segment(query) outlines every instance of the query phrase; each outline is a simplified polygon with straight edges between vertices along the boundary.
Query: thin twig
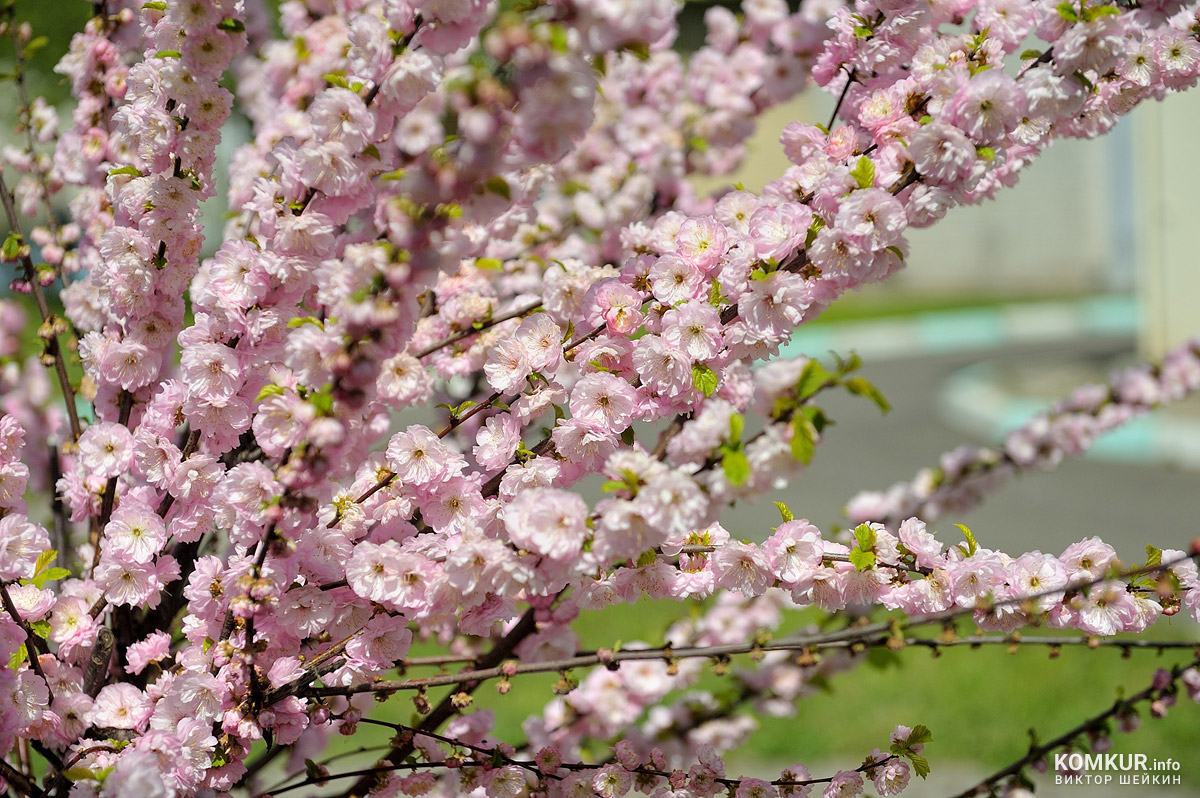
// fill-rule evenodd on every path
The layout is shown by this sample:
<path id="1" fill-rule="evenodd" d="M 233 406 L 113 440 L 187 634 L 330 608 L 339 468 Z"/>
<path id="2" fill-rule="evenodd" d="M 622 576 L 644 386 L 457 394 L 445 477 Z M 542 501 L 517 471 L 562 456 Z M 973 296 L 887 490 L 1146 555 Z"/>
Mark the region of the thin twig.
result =
<path id="1" fill-rule="evenodd" d="M 832 112 L 829 122 L 826 127 L 826 131 L 832 131 L 836 119 L 850 87 L 856 80 L 856 71 L 852 68 L 847 76 L 847 80 L 843 88 Z"/>
<path id="2" fill-rule="evenodd" d="M 1081 735 L 1087 732 L 1103 728 L 1108 719 L 1119 714 L 1135 704 L 1150 698 L 1161 691 L 1152 685 L 1129 697 L 1117 699 L 1108 709 L 1083 721 L 1073 728 L 1044 744 L 1031 747 L 1026 755 L 971 787 L 958 794 L 953 798 L 970 798 L 986 791 L 991 791 L 1000 781 L 1018 774 L 1027 766 L 1042 759 L 1054 750 L 1068 745 Z M 1176 666 L 1172 673 L 1172 682 L 1177 681 L 1185 670 L 1200 666 L 1200 657 L 1183 666 Z"/>
<path id="3" fill-rule="evenodd" d="M 54 696 L 51 686 L 42 669 L 39 659 L 39 654 L 43 651 L 44 643 L 32 630 L 22 617 L 13 602 L 5 584 L 0 583 L 0 599 L 3 603 L 4 608 L 25 634 L 27 659 L 33 672 L 46 683 L 48 694 L 48 704 L 53 704 Z"/>
<path id="4" fill-rule="evenodd" d="M 525 306 L 517 308 L 501 315 L 480 323 L 478 327 L 474 327 L 457 332 L 418 351 L 415 355 L 416 359 L 421 359 L 449 345 L 512 319 L 520 317 L 537 310 L 542 307 L 542 301 L 538 300 Z"/>
<path id="5" fill-rule="evenodd" d="M 67 373 L 57 333 L 53 330 L 53 318 L 49 308 L 22 232 L 19 218 L 14 207 L 12 196 L 0 172 L 0 197 L 11 231 L 20 237 L 22 243 L 20 257 L 29 284 L 39 311 L 47 336 L 46 342 L 47 354 L 54 360 L 54 367 L 65 404 L 73 440 L 78 440 L 81 434 L 81 427 L 75 403 L 75 393 Z"/>

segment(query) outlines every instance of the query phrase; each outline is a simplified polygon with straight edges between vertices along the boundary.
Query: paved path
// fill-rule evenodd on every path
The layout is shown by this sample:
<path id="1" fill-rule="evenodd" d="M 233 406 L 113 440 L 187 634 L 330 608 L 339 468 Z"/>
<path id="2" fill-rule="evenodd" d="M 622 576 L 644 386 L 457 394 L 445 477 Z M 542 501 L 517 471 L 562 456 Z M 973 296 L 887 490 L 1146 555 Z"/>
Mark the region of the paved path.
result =
<path id="1" fill-rule="evenodd" d="M 760 538 L 780 521 L 772 500 L 786 501 L 798 517 L 807 517 L 826 531 L 843 520 L 840 507 L 858 489 L 884 489 L 899 480 L 912 478 L 919 468 L 936 463 L 939 454 L 964 443 L 988 443 L 952 430 L 939 418 L 938 394 L 946 379 L 958 369 L 986 358 L 1003 358 L 1011 362 L 1037 364 L 1077 351 L 1095 354 L 1120 352 L 1120 346 L 1110 342 L 1017 347 L 979 354 L 963 353 L 882 362 L 868 358 L 861 373 L 875 383 L 894 406 L 886 417 L 866 400 L 842 394 L 831 395 L 823 405 L 837 424 L 829 429 L 808 472 L 790 486 L 749 506 L 738 506 L 726 513 L 725 522 L 735 537 Z M 1056 471 L 1019 476 L 977 508 L 958 517 L 943 519 L 936 528 L 952 531 L 954 522 L 969 525 L 983 544 L 1011 552 L 1039 549 L 1057 554 L 1068 544 L 1094 534 L 1114 545 L 1126 561 L 1139 561 L 1149 541 L 1161 547 L 1183 547 L 1200 532 L 1200 474 L 1171 467 L 1114 463 L 1085 459 L 1066 460 Z"/>

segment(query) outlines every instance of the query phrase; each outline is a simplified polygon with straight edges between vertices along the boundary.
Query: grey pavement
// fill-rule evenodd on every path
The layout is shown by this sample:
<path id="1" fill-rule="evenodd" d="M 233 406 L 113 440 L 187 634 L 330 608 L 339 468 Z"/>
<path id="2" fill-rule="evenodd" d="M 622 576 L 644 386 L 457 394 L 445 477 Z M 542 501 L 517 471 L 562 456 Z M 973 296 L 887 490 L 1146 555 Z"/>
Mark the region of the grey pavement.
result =
<path id="1" fill-rule="evenodd" d="M 935 465 L 940 454 L 963 444 L 995 443 L 965 436 L 946 425 L 938 412 L 938 395 L 945 380 L 958 369 L 984 359 L 1000 358 L 1008 365 L 1046 366 L 1074 353 L 1093 358 L 1120 353 L 1120 343 L 1079 341 L 1064 345 L 1016 347 L 995 351 L 912 358 L 883 362 L 867 360 L 860 373 L 877 385 L 893 405 L 886 417 L 870 402 L 838 391 L 822 396 L 822 405 L 837 424 L 827 430 L 811 466 L 787 488 L 726 511 L 723 521 L 735 537 L 759 539 L 780 521 L 773 500 L 786 501 L 798 517 L 806 517 L 826 531 L 845 522 L 840 508 L 859 489 L 884 490 L 897 481 L 911 479 L 921 467 Z M 1013 553 L 1037 549 L 1054 554 L 1083 537 L 1096 535 L 1111 543 L 1126 562 L 1141 561 L 1146 543 L 1183 549 L 1200 531 L 1200 474 L 1175 467 L 1118 463 L 1080 458 L 1067 460 L 1054 470 L 1017 476 L 979 506 L 959 516 L 944 518 L 933 528 L 954 531 L 955 522 L 969 525 L 983 545 Z"/>

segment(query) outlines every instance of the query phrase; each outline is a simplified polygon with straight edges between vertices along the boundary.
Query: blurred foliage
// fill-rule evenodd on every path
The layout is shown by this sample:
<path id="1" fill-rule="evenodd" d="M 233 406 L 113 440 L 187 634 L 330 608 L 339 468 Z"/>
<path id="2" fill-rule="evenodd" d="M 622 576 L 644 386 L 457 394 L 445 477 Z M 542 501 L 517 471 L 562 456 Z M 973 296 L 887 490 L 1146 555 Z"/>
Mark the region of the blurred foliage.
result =
<path id="1" fill-rule="evenodd" d="M 34 36 L 46 36 L 50 42 L 37 53 L 27 66 L 26 80 L 31 96 L 43 96 L 53 105 L 58 105 L 69 99 L 70 94 L 66 79 L 54 72 L 53 68 L 69 48 L 72 36 L 93 16 L 93 3 L 82 0 L 10 0 L 18 24 L 27 23 L 32 27 Z M 9 85 L 0 84 L 0 109 L 8 129 L 15 120 L 16 98 L 15 90 Z M 11 36 L 0 37 L 0 72 L 11 74 L 14 61 L 13 43 Z"/>

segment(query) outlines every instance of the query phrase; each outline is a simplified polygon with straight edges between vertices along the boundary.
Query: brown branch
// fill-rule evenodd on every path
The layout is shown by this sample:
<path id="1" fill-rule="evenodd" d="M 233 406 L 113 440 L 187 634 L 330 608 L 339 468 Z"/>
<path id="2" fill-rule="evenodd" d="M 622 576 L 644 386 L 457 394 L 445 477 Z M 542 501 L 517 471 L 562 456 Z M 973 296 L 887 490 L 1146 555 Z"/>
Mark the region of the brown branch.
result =
<path id="1" fill-rule="evenodd" d="M 0 776 L 23 795 L 38 798 L 47 795 L 36 784 L 6 761 L 0 756 Z"/>
<path id="2" fill-rule="evenodd" d="M 53 775 L 47 774 L 45 781 L 45 794 L 53 793 L 65 776 L 65 771 L 68 770 L 80 761 L 93 753 L 104 752 L 117 752 L 111 745 L 97 745 L 83 749 L 65 763 L 58 767 Z"/>
<path id="3" fill-rule="evenodd" d="M 418 351 L 415 355 L 416 359 L 421 359 L 445 347 L 507 321 L 516 318 L 520 317 L 537 310 L 542 307 L 542 301 L 538 300 L 495 317 L 484 322 L 480 322 L 478 327 L 474 327 L 457 332 Z"/>
<path id="4" fill-rule="evenodd" d="M 510 664 L 507 669 L 508 674 L 551 672 L 631 660 L 668 660 L 691 658 L 708 658 L 777 650 L 786 651 L 866 645 L 881 642 L 901 642 L 897 631 L 901 629 L 944 623 L 980 610 L 991 611 L 998 607 L 1018 605 L 1050 595 L 1077 593 L 1097 584 L 1116 578 L 1130 578 L 1164 571 L 1180 563 L 1200 556 L 1195 554 L 1152 567 L 1133 569 L 1120 574 L 1076 583 L 1059 589 L 1006 599 L 971 607 L 961 607 L 914 618 L 892 618 L 885 621 L 814 635 L 801 635 L 778 641 L 754 642 L 683 648 L 664 647 L 614 652 L 600 652 L 544 662 Z M 346 687 L 324 687 L 306 691 L 306 695 L 317 696 L 346 695 L 364 692 L 382 693 L 403 690 L 417 690 L 469 681 L 476 683 L 505 676 L 506 669 L 500 666 L 504 656 L 489 665 L 478 663 L 466 672 L 414 679 L 381 681 Z M 1061 637 L 1057 638 L 1030 638 L 1030 640 L 1048 639 L 1047 645 L 1075 645 L 1074 639 L 1088 640 L 1090 645 L 1102 645 L 1099 639 L 1093 644 L 1090 638 Z M 1163 643 L 1146 644 L 1145 648 L 1193 648 L 1197 643 Z M 1134 641 L 1118 640 L 1107 645 L 1134 649 Z M 1021 643 L 1020 637 L 1007 636 L 989 642 Z M 959 645 L 976 645 L 979 639 L 965 638 Z M 934 645 L 917 640 L 916 645 Z M 493 659 L 495 648 L 487 657 Z"/>
<path id="5" fill-rule="evenodd" d="M 581 652 L 572 657 L 531 663 L 510 663 L 502 667 L 402 680 L 380 681 L 349 686 L 313 688 L 303 692 L 304 696 L 318 697 L 343 696 L 360 693 L 386 693 L 407 690 L 418 690 L 458 683 L 465 678 L 481 681 L 524 674 L 556 672 L 599 665 L 611 667 L 627 661 L 661 660 L 668 662 L 681 659 L 714 658 L 773 651 L 815 652 L 819 650 L 880 647 L 899 648 L 910 646 L 935 650 L 946 647 L 980 647 L 984 645 L 1034 645 L 1054 647 L 1079 646 L 1091 649 L 1114 648 L 1125 650 L 1200 650 L 1200 642 L 1184 641 L 1121 640 L 1084 636 L 1022 637 L 1018 634 L 977 636 L 949 639 L 917 637 L 896 638 L 892 629 L 883 630 L 873 627 L 871 634 L 848 638 L 840 631 L 830 635 L 800 636 L 774 641 L 677 648 L 669 646 L 613 651 Z M 405 661 L 403 666 L 436 665 L 464 662 L 464 658 L 444 658 L 434 657 L 425 662 Z M 912 626 L 926 625 L 913 621 Z"/>
<path id="6" fill-rule="evenodd" d="M 27 659 L 33 672 L 46 683 L 48 694 L 48 704 L 53 704 L 54 696 L 50 683 L 43 671 L 38 657 L 44 650 L 44 642 L 32 630 L 22 617 L 13 602 L 5 584 L 0 583 L 0 595 L 4 608 L 25 634 Z"/>
<path id="7" fill-rule="evenodd" d="M 985 791 L 994 792 L 993 787 L 1006 778 L 1017 776 L 1026 767 L 1040 760 L 1056 749 L 1069 745 L 1079 736 L 1088 732 L 1103 729 L 1107 720 L 1125 711 L 1136 703 L 1149 699 L 1162 692 L 1152 685 L 1127 698 L 1119 698 L 1106 710 L 1083 721 L 1073 728 L 1044 744 L 1031 747 L 1026 755 L 978 783 L 958 794 L 953 798 L 971 798 Z M 1172 684 L 1178 680 L 1186 669 L 1200 666 L 1200 657 L 1186 665 L 1176 666 L 1171 673 Z"/>
<path id="8" fill-rule="evenodd" d="M 58 336 L 54 329 L 54 318 L 50 311 L 22 232 L 19 218 L 14 207 L 12 196 L 0 172 L 0 197 L 11 231 L 21 239 L 20 259 L 40 314 L 47 335 L 46 342 L 47 354 L 53 359 L 55 371 L 65 404 L 73 440 L 78 440 L 81 434 L 81 427 L 75 403 L 75 393 L 67 373 Z"/>
<path id="9" fill-rule="evenodd" d="M 497 762 L 521 768 L 535 775 L 539 780 L 545 778 L 560 780 L 564 777 L 556 773 L 545 773 L 536 761 L 520 759 L 506 754 L 498 748 L 489 748 L 468 743 L 446 736 L 399 724 L 367 719 L 361 721 L 399 731 L 398 739 L 408 745 L 419 735 L 483 757 L 479 759 L 455 758 L 457 767 L 494 767 Z M 400 770 L 424 767 L 437 769 L 452 767 L 448 762 L 426 762 L 382 765 L 349 773 L 312 776 L 296 784 L 272 790 L 255 797 L 262 798 L 267 794 L 275 795 L 328 780 L 352 776 L 368 776 Z M 835 776 L 802 780 L 776 779 L 769 783 L 778 787 L 801 787 L 832 782 Z M 564 762 L 558 765 L 559 769 L 573 772 L 601 770 L 607 763 Z M 860 773 L 870 771 L 898 758 L 896 754 L 888 754 L 879 759 L 866 761 L 853 770 Z M 640 765 L 628 771 L 634 774 L 662 779 L 671 778 L 671 773 Z M 732 788 L 739 786 L 746 778 L 713 777 L 716 783 Z"/>
<path id="10" fill-rule="evenodd" d="M 495 667 L 508 658 L 519 644 L 537 629 L 534 608 L 529 608 L 515 625 L 496 646 L 476 661 L 472 670 L 485 670 Z M 434 731 L 439 728 L 457 712 L 453 699 L 458 692 L 472 693 L 481 682 L 471 680 L 460 681 L 457 690 L 452 690 L 422 721 L 418 728 L 421 733 Z M 394 748 L 384 760 L 390 765 L 401 763 L 415 750 L 411 740 Z M 372 778 L 365 774 L 343 795 L 347 798 L 363 798 L 371 788 Z"/>

